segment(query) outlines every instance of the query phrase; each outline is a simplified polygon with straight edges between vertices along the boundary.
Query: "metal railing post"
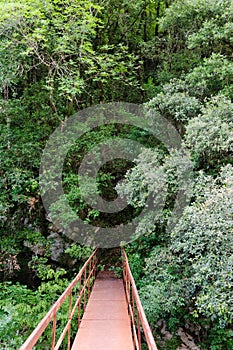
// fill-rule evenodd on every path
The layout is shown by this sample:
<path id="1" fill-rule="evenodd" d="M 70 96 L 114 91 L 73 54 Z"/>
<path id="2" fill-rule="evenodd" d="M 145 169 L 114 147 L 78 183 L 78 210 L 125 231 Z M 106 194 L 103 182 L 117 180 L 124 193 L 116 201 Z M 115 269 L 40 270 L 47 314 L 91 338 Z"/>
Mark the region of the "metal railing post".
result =
<path id="1" fill-rule="evenodd" d="M 142 306 L 133 276 L 131 272 L 126 253 L 124 249 L 122 249 L 123 271 L 123 277 L 125 288 L 126 297 L 128 305 L 129 314 L 131 322 L 133 339 L 134 345 L 136 350 L 141 350 L 142 346 L 141 341 L 141 325 L 145 336 L 147 345 L 149 350 L 158 350 L 156 345 L 148 322 Z M 135 322 L 135 320 L 137 313 L 137 318 Z"/>
<path id="2" fill-rule="evenodd" d="M 31 350 L 38 341 L 51 321 L 53 322 L 52 326 L 51 345 L 51 350 L 58 350 L 60 347 L 67 333 L 68 338 L 67 349 L 70 350 L 71 346 L 71 324 L 75 313 L 78 308 L 78 328 L 81 321 L 81 307 L 82 297 L 84 297 L 84 307 L 86 307 L 86 298 L 87 290 L 89 290 L 88 295 L 88 299 L 90 295 L 90 283 L 92 276 L 94 279 L 96 275 L 97 257 L 97 248 L 85 263 L 81 269 L 78 274 L 54 304 L 49 311 L 34 330 L 28 338 L 20 348 L 19 350 Z M 56 342 L 57 315 L 58 310 L 59 310 L 68 297 L 69 298 L 68 315 L 68 319 L 64 328 L 58 340 Z M 77 284 L 80 284 L 79 294 L 75 303 L 73 307 L 73 297 L 72 293 L 74 288 Z M 87 267 L 89 272 L 87 278 Z M 84 279 L 83 283 L 82 287 L 82 279 Z"/>
<path id="3" fill-rule="evenodd" d="M 54 349 L 56 341 L 56 312 L 53 320 L 52 331 L 52 341 L 51 350 L 55 350 Z"/>

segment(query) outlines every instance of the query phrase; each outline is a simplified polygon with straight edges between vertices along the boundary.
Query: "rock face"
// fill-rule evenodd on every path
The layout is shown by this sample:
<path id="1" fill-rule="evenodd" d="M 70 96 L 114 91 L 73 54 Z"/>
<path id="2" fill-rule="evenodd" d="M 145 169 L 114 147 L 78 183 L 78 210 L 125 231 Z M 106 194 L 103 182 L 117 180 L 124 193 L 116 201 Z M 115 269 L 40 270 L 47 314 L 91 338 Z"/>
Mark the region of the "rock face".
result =
<path id="1" fill-rule="evenodd" d="M 49 249 L 50 249 L 50 259 L 56 262 L 61 262 L 62 258 L 63 258 L 64 252 L 67 246 L 66 242 L 65 241 L 62 237 L 61 235 L 54 231 L 51 231 L 48 237 L 47 237 Z M 45 254 L 46 248 L 44 244 L 42 243 L 33 244 L 25 240 L 24 245 L 24 246 L 28 248 L 36 255 L 42 256 Z"/>
<path id="2" fill-rule="evenodd" d="M 63 238 L 56 232 L 53 232 L 53 230 L 47 238 L 47 240 L 51 242 L 50 245 L 50 256 L 53 261 L 57 262 L 61 262 L 66 246 L 66 244 Z"/>
<path id="3" fill-rule="evenodd" d="M 177 334 L 180 336 L 182 342 L 182 346 L 177 350 L 200 350 L 200 349 L 194 342 L 194 340 L 191 335 L 188 334 L 180 327 L 178 330 Z"/>
<path id="4" fill-rule="evenodd" d="M 194 341 L 193 337 L 185 331 L 184 330 L 183 328 L 179 327 L 177 334 L 179 336 L 181 340 L 181 346 L 176 350 L 200 350 L 200 347 L 197 346 Z M 171 340 L 173 336 L 173 334 L 172 334 L 166 330 L 166 324 L 164 321 L 160 320 L 158 323 L 164 341 Z"/>
<path id="5" fill-rule="evenodd" d="M 68 238 L 64 233 L 64 232 L 56 228 L 54 224 L 49 225 L 46 236 L 41 233 L 39 227 L 34 227 L 30 224 L 28 218 L 24 219 L 24 223 L 25 227 L 35 233 L 38 233 L 38 238 L 36 234 L 36 242 L 41 236 L 41 242 L 35 243 L 33 239 L 29 240 L 26 239 L 23 243 L 24 247 L 28 248 L 32 255 L 49 258 L 51 260 L 55 263 L 62 266 L 66 266 L 72 269 L 76 262 L 76 259 L 71 258 L 65 251 L 70 245 L 73 241 Z"/>

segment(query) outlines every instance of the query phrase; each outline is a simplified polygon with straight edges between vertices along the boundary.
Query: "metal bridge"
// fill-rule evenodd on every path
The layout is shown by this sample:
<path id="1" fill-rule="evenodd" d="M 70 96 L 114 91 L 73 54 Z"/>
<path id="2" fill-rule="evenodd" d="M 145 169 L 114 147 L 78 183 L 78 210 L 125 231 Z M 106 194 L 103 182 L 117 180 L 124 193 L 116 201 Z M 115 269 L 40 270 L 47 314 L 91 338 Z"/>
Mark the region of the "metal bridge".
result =
<path id="1" fill-rule="evenodd" d="M 27 350 L 39 348 L 46 349 L 56 350 L 60 349 L 75 350 L 141 350 L 143 345 L 143 349 L 157 350 L 155 342 L 149 325 L 145 315 L 129 265 L 126 253 L 122 248 L 122 262 L 123 278 L 116 278 L 114 274 L 110 272 L 98 272 L 97 266 L 98 262 L 98 250 L 95 250 L 83 266 L 79 273 L 51 308 L 19 350 Z M 67 310 L 67 320 L 61 319 L 59 313 L 64 306 Z"/>

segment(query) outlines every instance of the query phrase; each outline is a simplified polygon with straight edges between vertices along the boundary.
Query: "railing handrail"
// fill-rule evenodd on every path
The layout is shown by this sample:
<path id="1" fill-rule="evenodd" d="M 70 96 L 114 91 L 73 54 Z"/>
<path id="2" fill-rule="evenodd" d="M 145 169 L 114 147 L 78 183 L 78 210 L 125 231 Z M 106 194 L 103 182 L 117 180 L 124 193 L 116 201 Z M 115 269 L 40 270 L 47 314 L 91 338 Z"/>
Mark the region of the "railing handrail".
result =
<path id="1" fill-rule="evenodd" d="M 135 300 L 138 313 L 138 317 L 140 317 L 141 324 L 143 329 L 149 350 L 158 350 L 149 324 L 144 311 L 139 295 L 129 264 L 128 260 L 127 255 L 124 249 L 122 249 L 123 263 L 123 275 L 126 291 L 126 295 L 127 301 L 129 308 L 132 308 L 130 314 L 131 319 L 131 323 L 135 324 L 134 320 L 132 320 L 132 317 L 134 317 L 134 305 L 133 306 L 131 305 L 130 294 L 130 285 L 131 283 L 131 288 L 133 303 L 134 303 L 134 299 Z M 141 349 L 141 340 L 139 339 L 134 339 L 134 342 L 136 349 Z M 138 322 L 138 334 L 137 338 L 139 337 L 140 329 L 140 322 Z M 137 336 L 133 333 L 133 337 Z"/>
<path id="2" fill-rule="evenodd" d="M 77 275 L 65 290 L 62 294 L 53 305 L 48 312 L 40 322 L 31 334 L 20 348 L 19 350 L 29 350 L 33 348 L 33 347 L 37 342 L 45 330 L 50 322 L 54 319 L 57 313 L 61 306 L 68 297 L 70 296 L 73 289 L 81 279 L 86 270 L 87 267 L 91 262 L 94 258 L 97 252 L 97 248 L 91 255 L 85 263 Z M 90 274 L 88 277 L 88 282 L 90 278 Z M 84 286 L 86 287 L 86 283 Z"/>

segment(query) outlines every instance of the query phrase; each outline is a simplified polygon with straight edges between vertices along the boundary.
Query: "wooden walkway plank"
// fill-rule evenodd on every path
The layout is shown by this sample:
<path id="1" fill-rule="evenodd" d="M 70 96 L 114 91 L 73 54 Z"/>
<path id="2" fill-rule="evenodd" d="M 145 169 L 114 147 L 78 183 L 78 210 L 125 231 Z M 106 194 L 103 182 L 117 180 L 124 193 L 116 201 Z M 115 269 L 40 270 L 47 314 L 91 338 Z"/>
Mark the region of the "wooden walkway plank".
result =
<path id="1" fill-rule="evenodd" d="M 112 274 L 103 272 L 98 274 L 97 278 L 94 284 L 91 295 L 89 300 L 78 331 L 71 350 L 105 350 L 134 350 L 130 322 L 124 289 L 123 280 L 117 278 Z"/>

